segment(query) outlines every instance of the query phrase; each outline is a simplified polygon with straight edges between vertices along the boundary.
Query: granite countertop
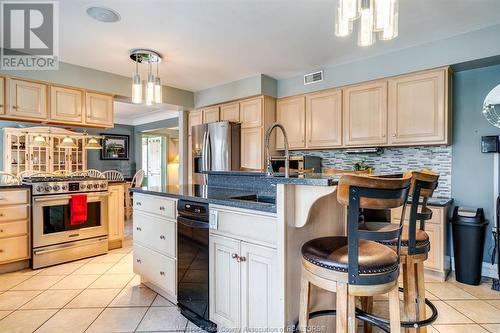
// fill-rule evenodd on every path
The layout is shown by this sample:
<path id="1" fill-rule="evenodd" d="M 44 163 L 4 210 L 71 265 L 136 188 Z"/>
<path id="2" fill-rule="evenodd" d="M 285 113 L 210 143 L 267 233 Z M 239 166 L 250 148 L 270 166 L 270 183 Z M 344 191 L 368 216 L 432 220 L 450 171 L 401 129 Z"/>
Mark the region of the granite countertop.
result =
<path id="1" fill-rule="evenodd" d="M 280 173 L 277 173 L 276 176 L 265 176 L 271 183 L 276 184 L 304 185 L 317 186 L 334 186 L 338 185 L 338 181 L 341 175 L 331 175 L 316 173 L 302 174 L 300 175 L 296 174 L 292 174 L 287 178 L 284 177 L 284 174 Z"/>
<path id="2" fill-rule="evenodd" d="M 6 189 L 23 188 L 31 188 L 31 185 L 25 184 L 0 184 L 0 189 Z"/>
<path id="3" fill-rule="evenodd" d="M 246 209 L 275 213 L 276 211 L 275 197 L 259 197 L 260 201 L 254 201 L 257 197 L 255 192 L 207 185 L 170 185 L 168 186 L 146 186 L 139 188 L 132 188 L 131 192 L 143 193 L 189 200 L 207 203 L 216 204 Z M 252 200 L 238 199 L 235 197 L 245 197 Z"/>

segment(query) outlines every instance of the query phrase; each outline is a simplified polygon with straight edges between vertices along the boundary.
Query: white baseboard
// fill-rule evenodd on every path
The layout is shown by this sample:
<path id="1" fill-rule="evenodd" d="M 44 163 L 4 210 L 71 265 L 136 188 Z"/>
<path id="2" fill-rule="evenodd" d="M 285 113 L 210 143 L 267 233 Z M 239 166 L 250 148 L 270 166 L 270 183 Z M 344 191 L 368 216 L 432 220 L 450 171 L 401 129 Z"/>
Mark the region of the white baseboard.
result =
<path id="1" fill-rule="evenodd" d="M 487 277 L 494 278 L 498 278 L 498 263 L 494 265 L 488 262 L 483 262 L 482 265 L 482 270 L 481 275 Z M 454 256 L 451 259 L 451 267 L 454 272 L 455 269 Z M 447 260 L 449 260 L 449 257 L 447 257 Z"/>

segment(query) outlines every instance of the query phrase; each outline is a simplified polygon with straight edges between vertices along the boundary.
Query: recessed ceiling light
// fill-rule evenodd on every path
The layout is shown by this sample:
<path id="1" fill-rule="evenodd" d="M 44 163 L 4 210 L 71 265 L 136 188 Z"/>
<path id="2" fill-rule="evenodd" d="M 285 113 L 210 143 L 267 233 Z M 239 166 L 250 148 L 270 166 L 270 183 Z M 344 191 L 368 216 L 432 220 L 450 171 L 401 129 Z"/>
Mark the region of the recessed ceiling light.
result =
<path id="1" fill-rule="evenodd" d="M 112 23 L 116 22 L 120 20 L 120 15 L 115 11 L 111 9 L 102 7 L 89 7 L 86 11 L 89 16 L 98 21 L 108 23 Z"/>

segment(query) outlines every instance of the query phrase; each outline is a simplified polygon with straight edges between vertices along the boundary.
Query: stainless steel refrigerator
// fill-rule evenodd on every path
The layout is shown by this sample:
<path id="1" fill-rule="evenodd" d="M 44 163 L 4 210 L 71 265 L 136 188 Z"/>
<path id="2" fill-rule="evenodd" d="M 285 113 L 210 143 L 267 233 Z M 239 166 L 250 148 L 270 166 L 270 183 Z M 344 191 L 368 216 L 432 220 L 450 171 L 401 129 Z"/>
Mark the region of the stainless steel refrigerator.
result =
<path id="1" fill-rule="evenodd" d="M 235 171 L 240 170 L 240 138 L 241 124 L 226 121 L 199 125 L 192 127 L 192 153 L 193 177 L 193 183 L 198 184 L 202 184 L 206 183 L 206 175 L 202 173 L 205 171 Z"/>

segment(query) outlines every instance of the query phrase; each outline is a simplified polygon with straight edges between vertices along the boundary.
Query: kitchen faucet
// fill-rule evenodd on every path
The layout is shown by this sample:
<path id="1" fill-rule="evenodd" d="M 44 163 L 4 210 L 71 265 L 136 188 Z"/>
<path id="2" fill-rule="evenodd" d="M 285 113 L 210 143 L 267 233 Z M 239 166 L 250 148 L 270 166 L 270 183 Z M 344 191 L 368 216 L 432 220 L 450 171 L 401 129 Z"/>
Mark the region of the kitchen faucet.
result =
<path id="1" fill-rule="evenodd" d="M 272 164 L 272 160 L 285 160 L 285 178 L 289 178 L 289 147 L 287 133 L 283 125 L 277 122 L 275 122 L 267 129 L 265 137 L 265 143 L 266 165 L 266 172 L 267 176 L 273 176 L 274 174 Z M 282 157 L 271 157 L 269 150 L 270 141 L 270 137 L 272 132 L 275 128 L 280 128 L 282 132 L 284 137 L 284 141 L 285 155 Z"/>

